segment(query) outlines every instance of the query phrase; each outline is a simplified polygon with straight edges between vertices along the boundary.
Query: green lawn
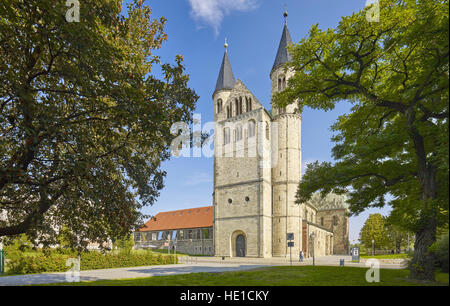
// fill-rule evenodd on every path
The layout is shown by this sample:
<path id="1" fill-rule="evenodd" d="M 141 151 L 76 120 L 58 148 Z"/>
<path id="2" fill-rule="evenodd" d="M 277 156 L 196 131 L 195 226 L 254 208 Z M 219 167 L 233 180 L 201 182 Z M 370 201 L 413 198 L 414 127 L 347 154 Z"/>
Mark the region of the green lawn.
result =
<path id="1" fill-rule="evenodd" d="M 383 269 L 380 272 L 380 283 L 368 283 L 365 279 L 367 268 L 352 267 L 300 266 L 293 267 L 287 266 L 280 267 L 271 267 L 238 272 L 204 273 L 196 273 L 180 275 L 161 276 L 133 279 L 87 282 L 77 283 L 55 284 L 54 285 L 121 286 L 278 286 L 379 286 L 408 286 L 431 285 L 449 285 L 449 273 L 437 273 L 436 279 L 439 281 L 434 283 L 420 282 L 416 282 L 408 280 L 409 270 Z"/>

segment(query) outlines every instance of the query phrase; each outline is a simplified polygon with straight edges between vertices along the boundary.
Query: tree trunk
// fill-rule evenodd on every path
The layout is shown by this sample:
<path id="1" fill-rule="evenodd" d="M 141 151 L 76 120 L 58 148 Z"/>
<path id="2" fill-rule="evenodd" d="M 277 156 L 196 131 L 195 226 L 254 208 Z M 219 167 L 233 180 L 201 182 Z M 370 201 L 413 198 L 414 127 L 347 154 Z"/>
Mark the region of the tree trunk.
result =
<path id="1" fill-rule="evenodd" d="M 436 241 L 436 222 L 435 218 L 431 218 L 428 220 L 423 220 L 426 221 L 416 234 L 416 238 L 414 248 L 414 256 L 411 263 L 410 271 L 410 275 L 411 279 L 435 281 L 434 272 L 434 255 L 428 251 L 429 247 Z"/>
<path id="2" fill-rule="evenodd" d="M 436 213 L 434 206 L 432 202 L 436 199 L 437 193 L 436 170 L 433 166 L 428 166 L 421 180 L 422 186 L 422 194 L 423 208 L 421 212 L 421 218 L 419 228 L 416 233 L 414 256 L 411 263 L 410 270 L 410 278 L 418 280 L 425 280 L 434 281 L 434 267 L 435 259 L 433 254 L 429 252 L 429 248 L 436 240 L 436 230 L 437 226 Z"/>

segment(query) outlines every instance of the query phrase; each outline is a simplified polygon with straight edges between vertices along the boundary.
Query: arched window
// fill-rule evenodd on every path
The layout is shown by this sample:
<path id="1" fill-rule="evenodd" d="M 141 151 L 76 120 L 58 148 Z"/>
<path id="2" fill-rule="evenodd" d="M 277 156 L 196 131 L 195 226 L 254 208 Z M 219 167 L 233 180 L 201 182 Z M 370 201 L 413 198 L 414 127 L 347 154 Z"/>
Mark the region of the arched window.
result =
<path id="1" fill-rule="evenodd" d="M 231 104 L 227 106 L 227 119 L 232 117 L 231 113 L 232 109 L 231 108 Z"/>
<path id="2" fill-rule="evenodd" d="M 217 113 L 220 113 L 222 110 L 223 103 L 222 99 L 218 99 L 217 102 Z"/>
<path id="3" fill-rule="evenodd" d="M 281 80 L 282 79 L 278 78 L 278 91 L 281 91 Z"/>
<path id="4" fill-rule="evenodd" d="M 236 141 L 238 141 L 242 140 L 242 125 L 240 124 L 236 126 Z"/>
<path id="5" fill-rule="evenodd" d="M 230 142 L 230 129 L 228 128 L 224 128 L 224 145 L 229 144 Z"/>
<path id="6" fill-rule="evenodd" d="M 256 133 L 256 124 L 254 120 L 249 120 L 248 125 L 248 137 L 254 137 Z"/>
<path id="7" fill-rule="evenodd" d="M 243 101 L 242 97 L 239 97 L 239 114 L 242 114 L 243 112 Z"/>
<path id="8" fill-rule="evenodd" d="M 249 107 L 248 111 L 251 111 L 252 109 L 252 100 L 253 99 L 249 98 L 249 105 L 248 103 Z"/>
<path id="9" fill-rule="evenodd" d="M 239 114 L 239 102 L 237 98 L 235 100 L 235 110 L 236 108 L 235 113 L 235 115 L 238 116 Z"/>
<path id="10" fill-rule="evenodd" d="M 287 78 L 283 77 L 282 86 L 283 91 L 286 87 L 286 79 Z"/>

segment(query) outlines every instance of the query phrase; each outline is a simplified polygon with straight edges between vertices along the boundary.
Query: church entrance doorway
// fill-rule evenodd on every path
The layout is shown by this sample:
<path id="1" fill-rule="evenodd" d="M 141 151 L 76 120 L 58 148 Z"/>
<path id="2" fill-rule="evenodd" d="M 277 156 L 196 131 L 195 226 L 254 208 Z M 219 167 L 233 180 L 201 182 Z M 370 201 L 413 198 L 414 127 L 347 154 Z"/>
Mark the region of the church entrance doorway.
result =
<path id="1" fill-rule="evenodd" d="M 245 257 L 245 239 L 244 235 L 240 234 L 236 237 L 236 257 Z"/>

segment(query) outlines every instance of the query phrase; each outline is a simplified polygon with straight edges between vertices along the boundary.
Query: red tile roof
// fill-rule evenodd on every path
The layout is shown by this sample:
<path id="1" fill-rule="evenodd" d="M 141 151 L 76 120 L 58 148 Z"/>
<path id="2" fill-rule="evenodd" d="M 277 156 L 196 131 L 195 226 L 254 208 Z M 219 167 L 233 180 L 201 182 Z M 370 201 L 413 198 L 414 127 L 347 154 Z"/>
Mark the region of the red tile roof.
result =
<path id="1" fill-rule="evenodd" d="M 140 228 L 138 231 L 142 232 L 145 231 L 157 231 L 166 230 L 185 229 L 189 228 L 212 227 L 213 225 L 213 206 L 208 206 L 206 207 L 202 207 L 180 210 L 164 212 L 161 212 L 145 223 L 144 227 Z"/>

